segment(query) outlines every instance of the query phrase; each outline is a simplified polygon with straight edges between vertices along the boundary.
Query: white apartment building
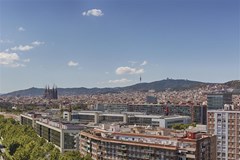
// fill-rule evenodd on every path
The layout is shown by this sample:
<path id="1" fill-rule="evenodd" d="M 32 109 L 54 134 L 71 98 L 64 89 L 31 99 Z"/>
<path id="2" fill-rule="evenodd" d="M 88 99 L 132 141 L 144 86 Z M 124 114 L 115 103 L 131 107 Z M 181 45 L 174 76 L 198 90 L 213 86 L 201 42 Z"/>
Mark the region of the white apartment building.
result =
<path id="1" fill-rule="evenodd" d="M 240 160 L 240 111 L 230 110 L 228 109 L 230 108 L 225 108 L 225 110 L 212 110 L 208 111 L 208 125 L 207 123 L 208 129 L 208 133 L 217 135 L 217 160 Z"/>

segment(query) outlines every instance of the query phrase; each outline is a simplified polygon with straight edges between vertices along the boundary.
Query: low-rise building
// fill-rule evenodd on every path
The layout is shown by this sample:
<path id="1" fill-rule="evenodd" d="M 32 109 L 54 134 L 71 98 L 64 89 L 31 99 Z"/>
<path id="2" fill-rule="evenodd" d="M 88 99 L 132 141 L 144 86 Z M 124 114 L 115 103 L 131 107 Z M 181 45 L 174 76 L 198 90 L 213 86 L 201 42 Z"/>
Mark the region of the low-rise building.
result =
<path id="1" fill-rule="evenodd" d="M 67 151 L 78 150 L 79 148 L 79 132 L 87 127 L 84 126 L 86 125 L 78 124 L 80 123 L 68 122 L 59 120 L 55 120 L 51 119 L 48 117 L 45 118 L 40 115 L 42 114 L 30 113 L 26 113 L 28 114 L 24 114 L 20 115 L 21 123 L 23 125 L 27 125 L 33 127 L 39 136 L 44 138 L 45 139 L 49 142 L 53 143 L 61 152 Z"/>
<path id="2" fill-rule="evenodd" d="M 158 115 L 173 115 L 190 116 L 192 120 L 192 122 L 194 122 L 198 124 L 206 124 L 207 120 L 207 106 L 205 105 L 198 105 L 190 104 L 186 105 L 182 104 L 183 105 L 163 104 L 137 104 L 133 105 L 119 104 L 97 104 L 94 109 L 97 111 L 100 111 L 109 113 L 113 113 L 132 112 L 139 112 L 147 114 Z"/>
<path id="3" fill-rule="evenodd" d="M 62 116 L 67 120 L 71 120 L 75 122 L 79 122 L 87 124 L 88 123 L 92 122 L 96 124 L 100 123 L 119 122 L 126 124 L 135 125 L 133 124 L 140 125 L 145 125 L 156 126 L 164 128 L 171 128 L 173 124 L 189 124 L 193 121 L 191 121 L 191 117 L 187 116 L 171 115 L 172 116 L 156 115 L 147 115 L 143 113 L 137 112 L 132 112 L 112 113 L 107 113 L 99 111 L 89 111 L 69 112 L 65 111 Z"/>

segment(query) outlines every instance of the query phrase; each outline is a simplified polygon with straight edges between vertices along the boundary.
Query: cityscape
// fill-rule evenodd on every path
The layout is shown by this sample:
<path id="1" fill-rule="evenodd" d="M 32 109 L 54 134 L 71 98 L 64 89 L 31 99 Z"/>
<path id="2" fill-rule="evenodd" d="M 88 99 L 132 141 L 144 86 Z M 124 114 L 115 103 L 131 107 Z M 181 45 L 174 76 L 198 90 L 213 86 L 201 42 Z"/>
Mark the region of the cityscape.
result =
<path id="1" fill-rule="evenodd" d="M 57 0 L 0 0 L 0 160 L 240 160 L 240 31 L 240 2 L 236 0 L 151 0 Z"/>

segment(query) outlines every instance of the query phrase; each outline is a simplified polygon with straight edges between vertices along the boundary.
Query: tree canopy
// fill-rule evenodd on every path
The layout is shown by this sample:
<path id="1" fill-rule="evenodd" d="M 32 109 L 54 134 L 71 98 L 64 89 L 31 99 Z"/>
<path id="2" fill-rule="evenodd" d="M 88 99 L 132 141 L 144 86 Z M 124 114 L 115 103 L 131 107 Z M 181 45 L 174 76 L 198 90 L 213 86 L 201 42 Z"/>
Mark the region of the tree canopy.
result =
<path id="1" fill-rule="evenodd" d="M 1 143 L 6 147 L 6 151 L 3 156 L 8 158 L 6 159 L 13 160 L 90 160 L 92 159 L 88 156 L 82 156 L 79 152 L 75 151 L 70 152 L 66 152 L 62 154 L 60 152 L 57 148 L 55 148 L 53 144 L 47 142 L 42 138 L 37 136 L 36 132 L 30 127 L 29 126 L 21 125 L 19 123 L 12 119 L 6 119 L 5 120 L 3 116 L 0 116 L 0 136 L 3 139 Z"/>
<path id="2" fill-rule="evenodd" d="M 196 123 L 191 123 L 193 124 L 176 124 L 172 125 L 172 128 L 178 130 L 184 130 L 188 128 L 190 126 L 196 127 Z"/>

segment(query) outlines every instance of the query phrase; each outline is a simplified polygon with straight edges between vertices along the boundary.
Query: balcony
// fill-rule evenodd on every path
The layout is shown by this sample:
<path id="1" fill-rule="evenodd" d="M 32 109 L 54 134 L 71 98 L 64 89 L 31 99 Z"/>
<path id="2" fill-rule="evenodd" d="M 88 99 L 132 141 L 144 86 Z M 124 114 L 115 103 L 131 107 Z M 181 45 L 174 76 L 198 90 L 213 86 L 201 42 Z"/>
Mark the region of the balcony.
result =
<path id="1" fill-rule="evenodd" d="M 186 147 L 187 152 L 188 151 L 195 152 L 196 150 L 196 148 Z"/>
<path id="2" fill-rule="evenodd" d="M 144 155 L 140 157 L 143 159 L 147 159 L 147 160 L 151 157 L 148 155 Z"/>
<path id="3" fill-rule="evenodd" d="M 97 147 L 92 147 L 93 150 L 97 150 L 99 148 Z"/>
<path id="4" fill-rule="evenodd" d="M 87 149 L 84 147 L 81 148 L 81 149 L 86 152 L 87 152 Z"/>
<path id="5" fill-rule="evenodd" d="M 189 158 L 196 159 L 195 155 L 190 154 L 186 154 L 186 158 Z"/>
<path id="6" fill-rule="evenodd" d="M 123 156 L 127 156 L 127 153 L 117 152 L 117 155 Z"/>
<path id="7" fill-rule="evenodd" d="M 236 152 L 233 150 L 228 150 L 228 153 L 230 153 L 234 154 Z M 235 147 L 230 147 L 233 148 Z"/>
<path id="8" fill-rule="evenodd" d="M 147 153 L 153 154 L 154 152 L 154 150 L 145 150 L 146 154 Z"/>

